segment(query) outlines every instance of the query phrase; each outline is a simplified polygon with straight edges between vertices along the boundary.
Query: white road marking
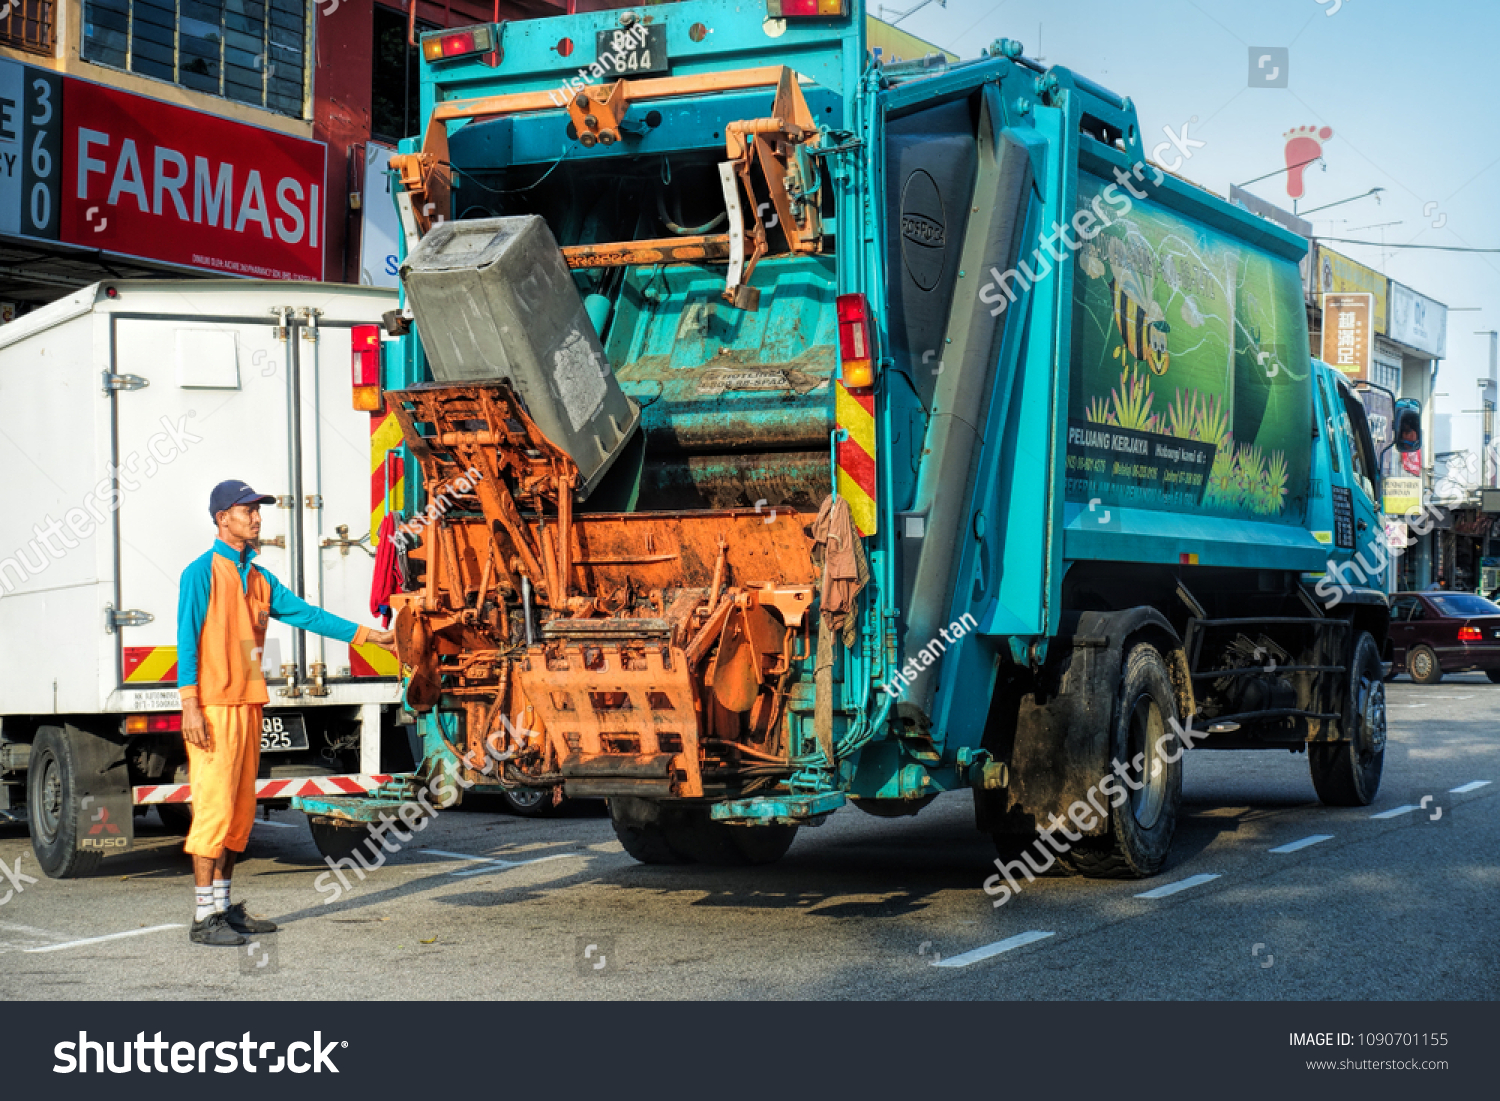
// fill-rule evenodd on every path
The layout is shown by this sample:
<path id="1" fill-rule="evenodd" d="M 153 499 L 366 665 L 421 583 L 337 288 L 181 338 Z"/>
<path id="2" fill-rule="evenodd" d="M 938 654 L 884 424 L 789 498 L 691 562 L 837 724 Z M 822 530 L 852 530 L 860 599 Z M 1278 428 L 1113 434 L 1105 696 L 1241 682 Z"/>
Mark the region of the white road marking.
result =
<path id="1" fill-rule="evenodd" d="M 1388 819 L 1403 815 L 1421 809 L 1418 805 L 1405 805 L 1379 813 L 1370 816 L 1371 819 Z"/>
<path id="2" fill-rule="evenodd" d="M 1137 898 L 1156 899 L 1168 896 L 1219 878 L 1219 874 L 1199 874 L 1187 878 L 1183 880 L 1136 895 Z"/>
<path id="3" fill-rule="evenodd" d="M 18 923 L 0 922 L 0 930 L 15 932 L 52 939 L 62 935 L 60 934 Z"/>
<path id="4" fill-rule="evenodd" d="M 1481 787 L 1489 785 L 1492 781 L 1483 780 L 1475 781 L 1450 789 L 1450 793 L 1464 793 L 1475 790 Z"/>
<path id="5" fill-rule="evenodd" d="M 430 855 L 462 860 L 479 864 L 479 867 L 461 869 L 450 874 L 457 876 L 472 876 L 540 862 L 582 855 L 577 853 L 555 854 L 523 860 L 507 860 L 502 858 L 478 856 L 442 850 L 415 850 L 418 855 Z"/>
<path id="6" fill-rule="evenodd" d="M 102 942 L 148 934 L 161 931 L 185 928 L 183 923 L 171 923 L 145 928 L 83 939 L 23 950 L 28 953 L 40 953 L 72 948 Z"/>
<path id="7" fill-rule="evenodd" d="M 1474 698 L 1473 694 L 1467 695 L 1433 695 L 1429 694 L 1426 698 L 1431 699 L 1462 700 L 1469 700 Z"/>
<path id="8" fill-rule="evenodd" d="M 1055 935 L 1052 931 L 1028 931 L 994 943 L 974 949 L 962 954 L 933 962 L 931 966 L 947 968 L 963 967 L 984 960 L 1013 949 L 1018 948 Z"/>
<path id="9" fill-rule="evenodd" d="M 1425 708 L 1429 705 L 1425 704 L 1399 704 L 1397 705 L 1387 705 L 1400 708 L 1411 709 Z"/>
<path id="10" fill-rule="evenodd" d="M 1282 854 L 1295 852 L 1326 840 L 1332 839 L 1333 835 L 1311 835 L 1302 839 L 1268 850 L 1272 853 Z"/>
<path id="11" fill-rule="evenodd" d="M 276 828 L 290 828 L 295 829 L 299 827 L 296 823 L 285 823 L 274 821 L 261 819 L 257 819 L 254 824 L 256 826 L 268 826 Z"/>

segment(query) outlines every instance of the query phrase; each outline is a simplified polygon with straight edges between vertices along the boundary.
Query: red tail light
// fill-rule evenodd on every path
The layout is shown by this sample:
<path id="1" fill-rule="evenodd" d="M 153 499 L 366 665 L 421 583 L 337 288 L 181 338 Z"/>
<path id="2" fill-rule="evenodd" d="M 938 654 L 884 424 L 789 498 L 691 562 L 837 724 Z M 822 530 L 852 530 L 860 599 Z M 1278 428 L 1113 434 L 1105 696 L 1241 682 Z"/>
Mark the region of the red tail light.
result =
<path id="1" fill-rule="evenodd" d="M 454 31 L 428 35 L 422 39 L 423 58 L 430 62 L 473 56 L 493 51 L 495 47 L 493 28 L 485 24 Z"/>
<path id="2" fill-rule="evenodd" d="M 131 734 L 144 733 L 163 733 L 181 731 L 182 719 L 180 712 L 168 713 L 131 715 L 126 717 L 126 732 Z"/>
<path id="3" fill-rule="evenodd" d="M 848 15 L 848 0 L 767 0 L 767 15 L 772 18 L 830 18 Z"/>
<path id="4" fill-rule="evenodd" d="M 1457 636 L 1459 641 L 1468 642 L 1474 642 L 1483 641 L 1483 634 L 1481 630 L 1475 627 L 1466 625 L 1460 628 Z"/>
<path id="5" fill-rule="evenodd" d="M 875 354 L 873 346 L 868 302 L 864 294 L 839 295 L 836 300 L 841 366 L 841 380 L 846 389 L 868 389 L 874 385 Z"/>
<path id="6" fill-rule="evenodd" d="M 380 386 L 381 325 L 359 325 L 352 328 L 351 352 L 352 392 L 353 408 L 360 411 L 379 412 L 383 405 Z"/>

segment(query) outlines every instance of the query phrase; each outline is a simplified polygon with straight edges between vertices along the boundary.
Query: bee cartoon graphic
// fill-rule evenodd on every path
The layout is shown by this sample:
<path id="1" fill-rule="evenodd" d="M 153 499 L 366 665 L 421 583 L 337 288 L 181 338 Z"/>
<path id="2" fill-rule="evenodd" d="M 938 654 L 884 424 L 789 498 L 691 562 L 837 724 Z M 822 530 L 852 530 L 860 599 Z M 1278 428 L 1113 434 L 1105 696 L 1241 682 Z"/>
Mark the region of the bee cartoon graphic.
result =
<path id="1" fill-rule="evenodd" d="M 1167 335 L 1170 330 L 1159 304 L 1143 290 L 1140 280 L 1132 269 L 1111 255 L 1111 272 L 1110 289 L 1114 321 L 1125 346 L 1117 351 L 1145 364 L 1156 376 L 1164 375 L 1170 366 L 1170 356 L 1167 350 Z"/>

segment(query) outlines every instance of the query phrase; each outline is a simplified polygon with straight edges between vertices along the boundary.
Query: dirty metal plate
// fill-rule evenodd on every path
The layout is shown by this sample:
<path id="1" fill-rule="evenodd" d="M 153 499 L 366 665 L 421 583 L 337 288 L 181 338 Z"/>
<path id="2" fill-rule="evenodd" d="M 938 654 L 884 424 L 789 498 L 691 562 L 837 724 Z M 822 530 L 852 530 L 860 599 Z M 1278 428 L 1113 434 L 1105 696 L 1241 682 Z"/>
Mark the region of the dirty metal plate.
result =
<path id="1" fill-rule="evenodd" d="M 718 395 L 728 391 L 793 391 L 802 395 L 827 384 L 827 379 L 819 378 L 798 370 L 744 368 L 740 367 L 715 367 L 702 370 L 696 389 L 698 394 L 706 396 Z"/>
<path id="2" fill-rule="evenodd" d="M 659 23 L 640 24 L 628 29 L 614 28 L 598 31 L 596 37 L 596 62 L 605 73 L 625 77 L 668 72 L 668 61 L 665 24 Z"/>

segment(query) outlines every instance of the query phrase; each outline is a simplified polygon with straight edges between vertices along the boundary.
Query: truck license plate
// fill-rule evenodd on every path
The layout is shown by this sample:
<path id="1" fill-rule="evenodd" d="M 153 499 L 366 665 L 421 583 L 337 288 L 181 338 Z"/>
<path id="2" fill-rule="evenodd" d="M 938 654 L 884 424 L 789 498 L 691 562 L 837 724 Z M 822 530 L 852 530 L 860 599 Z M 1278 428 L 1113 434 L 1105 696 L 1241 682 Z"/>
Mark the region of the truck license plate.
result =
<path id="1" fill-rule="evenodd" d="M 263 715 L 261 738 L 261 752 L 282 752 L 307 749 L 309 745 L 304 718 L 296 714 Z"/>
<path id="2" fill-rule="evenodd" d="M 606 83 L 618 77 L 667 72 L 666 30 L 664 24 L 640 24 L 628 29 L 612 29 L 596 32 L 596 60 L 605 73 L 615 75 L 603 78 Z M 606 55 L 610 55 L 610 60 L 606 62 Z"/>

